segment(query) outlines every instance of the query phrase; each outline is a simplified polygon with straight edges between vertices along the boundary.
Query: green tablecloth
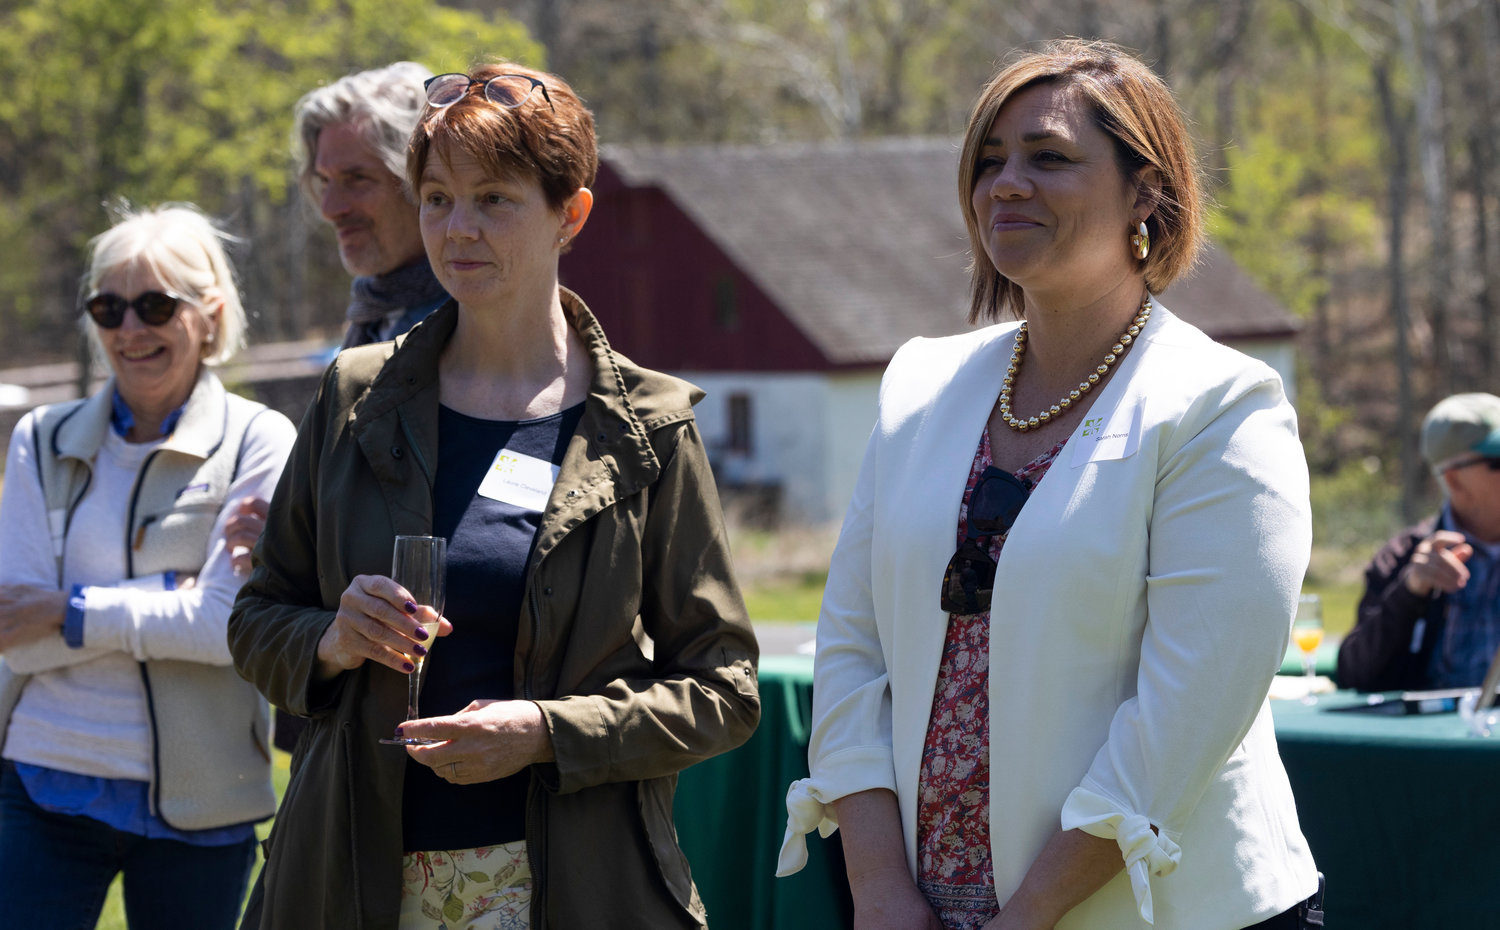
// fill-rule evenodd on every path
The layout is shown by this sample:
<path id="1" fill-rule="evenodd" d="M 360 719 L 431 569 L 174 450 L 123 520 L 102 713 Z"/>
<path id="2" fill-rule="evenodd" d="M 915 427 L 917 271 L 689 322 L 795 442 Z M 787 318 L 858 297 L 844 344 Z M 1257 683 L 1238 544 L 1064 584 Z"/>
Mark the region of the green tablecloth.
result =
<path id="1" fill-rule="evenodd" d="M 1500 926 L 1500 740 L 1471 739 L 1455 713 L 1397 717 L 1327 711 L 1363 700 L 1351 692 L 1337 692 L 1308 707 L 1294 701 L 1272 702 L 1278 742 L 1296 796 L 1301 823 L 1320 869 L 1326 874 L 1329 926 L 1346 930 L 1480 930 Z M 688 769 L 680 779 L 676 810 L 679 833 L 715 930 L 830 930 L 851 925 L 838 833 L 828 840 L 808 836 L 809 866 L 792 878 L 774 879 L 775 862 L 785 827 L 784 797 L 789 782 L 806 775 L 807 724 L 811 705 L 811 658 L 771 656 L 763 661 L 760 674 L 763 715 L 760 729 L 743 748 Z"/>
<path id="2" fill-rule="evenodd" d="M 1327 876 L 1327 911 L 1331 926 L 1362 930 L 1412 930 L 1416 928 L 1475 930 L 1500 926 L 1500 739 L 1472 739 L 1456 713 L 1415 716 L 1387 716 L 1329 711 L 1363 701 L 1351 691 L 1322 696 L 1316 706 L 1280 701 L 1272 703 L 1280 751 L 1296 796 L 1299 818 L 1319 867 Z"/>
<path id="3" fill-rule="evenodd" d="M 808 865 L 794 876 L 778 879 L 773 875 L 786 824 L 785 795 L 790 782 L 807 776 L 807 726 L 811 713 L 812 657 L 773 656 L 762 659 L 759 672 L 762 718 L 757 732 L 741 748 L 689 768 L 680 776 L 674 811 L 681 843 L 706 906 L 711 930 L 834 930 L 851 925 L 852 916 L 837 833 L 825 841 L 814 832 L 808 838 Z"/>

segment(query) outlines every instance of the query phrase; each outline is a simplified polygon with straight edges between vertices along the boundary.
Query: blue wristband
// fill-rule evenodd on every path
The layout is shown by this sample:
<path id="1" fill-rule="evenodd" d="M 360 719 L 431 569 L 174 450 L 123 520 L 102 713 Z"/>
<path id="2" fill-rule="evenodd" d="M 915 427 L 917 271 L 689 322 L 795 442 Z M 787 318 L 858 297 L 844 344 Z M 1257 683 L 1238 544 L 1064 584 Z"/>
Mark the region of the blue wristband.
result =
<path id="1" fill-rule="evenodd" d="M 77 649 L 84 647 L 84 629 L 86 600 L 85 587 L 79 583 L 72 586 L 62 631 L 66 646 Z"/>

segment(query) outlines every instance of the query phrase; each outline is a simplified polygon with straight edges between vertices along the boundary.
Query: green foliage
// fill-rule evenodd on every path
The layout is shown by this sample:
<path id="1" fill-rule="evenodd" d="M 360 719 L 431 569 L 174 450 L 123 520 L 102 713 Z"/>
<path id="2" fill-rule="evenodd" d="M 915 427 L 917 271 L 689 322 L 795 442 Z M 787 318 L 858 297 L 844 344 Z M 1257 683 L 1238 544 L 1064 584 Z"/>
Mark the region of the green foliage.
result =
<path id="1" fill-rule="evenodd" d="M 1225 177 L 1209 220 L 1209 232 L 1261 286 L 1301 317 L 1330 294 L 1330 279 L 1350 252 L 1369 254 L 1377 245 L 1380 228 L 1373 204 L 1384 185 L 1379 163 L 1380 138 L 1367 64 L 1344 37 L 1283 7 L 1268 17 L 1260 38 L 1281 50 L 1274 60 L 1264 62 L 1254 81 L 1242 81 L 1234 97 L 1240 122 L 1236 139 L 1224 147 Z"/>
<path id="2" fill-rule="evenodd" d="M 11 321 L 27 328 L 37 325 L 37 315 L 50 311 L 54 322 L 72 317 L 71 296 L 87 238 L 109 225 L 104 203 L 119 196 L 140 204 L 187 199 L 220 216 L 241 211 L 247 202 L 283 203 L 290 193 L 288 139 L 293 104 L 305 91 L 350 72 L 403 59 L 417 59 L 438 70 L 463 69 L 474 58 L 499 55 L 539 63 L 543 55 L 521 27 L 505 17 L 439 7 L 433 0 L 233 0 L 213 5 L 194 0 L 23 0 L 0 14 L 0 137 L 0 247 L 9 260 L 0 274 L 0 305 L 12 309 Z"/>

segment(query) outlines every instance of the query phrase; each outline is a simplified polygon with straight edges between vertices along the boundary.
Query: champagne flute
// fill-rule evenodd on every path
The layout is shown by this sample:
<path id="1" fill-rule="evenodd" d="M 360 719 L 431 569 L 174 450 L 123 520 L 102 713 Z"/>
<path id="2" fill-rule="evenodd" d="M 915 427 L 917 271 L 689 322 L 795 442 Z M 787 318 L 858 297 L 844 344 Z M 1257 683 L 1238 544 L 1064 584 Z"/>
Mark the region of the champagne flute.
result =
<path id="1" fill-rule="evenodd" d="M 446 540 L 440 537 L 399 535 L 395 537 L 391 578 L 408 591 L 416 604 L 433 610 L 430 618 L 424 617 L 421 626 L 429 634 L 425 644 L 429 651 L 435 642 L 439 618 L 444 610 L 446 574 Z M 406 721 L 419 718 L 418 700 L 428 656 L 413 653 L 409 657 L 415 669 L 408 675 L 408 699 Z M 405 736 L 380 740 L 382 744 L 401 745 L 425 745 L 439 741 Z"/>
<path id="2" fill-rule="evenodd" d="M 1322 641 L 1324 633 L 1320 597 L 1316 594 L 1300 594 L 1292 631 L 1292 636 L 1301 653 L 1307 690 L 1301 702 L 1309 705 L 1317 702 L 1313 689 L 1315 678 L 1315 653 Z"/>

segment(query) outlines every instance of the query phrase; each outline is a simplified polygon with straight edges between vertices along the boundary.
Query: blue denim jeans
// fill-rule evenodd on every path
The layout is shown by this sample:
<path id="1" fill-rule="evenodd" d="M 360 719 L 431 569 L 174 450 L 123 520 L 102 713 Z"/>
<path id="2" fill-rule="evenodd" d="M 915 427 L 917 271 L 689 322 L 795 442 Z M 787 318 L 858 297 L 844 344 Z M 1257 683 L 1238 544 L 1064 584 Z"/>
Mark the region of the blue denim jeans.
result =
<path id="1" fill-rule="evenodd" d="M 234 930 L 255 856 L 254 839 L 226 846 L 197 846 L 170 839 L 150 839 L 118 830 L 92 818 L 47 812 L 32 802 L 12 764 L 0 763 L 0 893 L 5 925 L 20 928 L 45 927 L 60 930 L 94 930 L 113 877 L 123 872 L 126 916 L 130 930 L 171 930 L 190 927 L 205 930 Z"/>

